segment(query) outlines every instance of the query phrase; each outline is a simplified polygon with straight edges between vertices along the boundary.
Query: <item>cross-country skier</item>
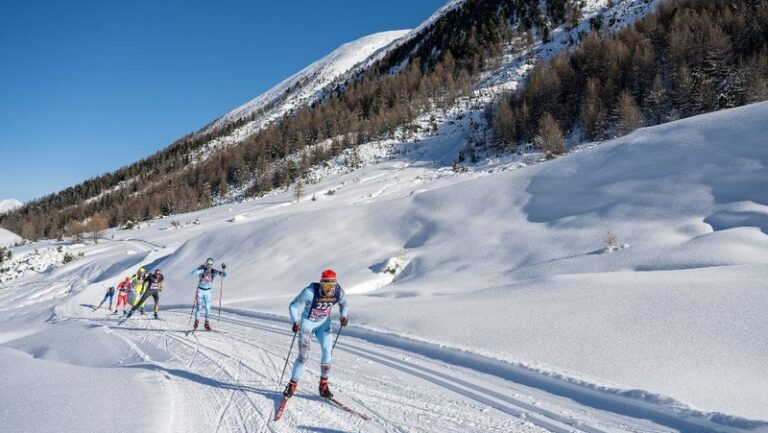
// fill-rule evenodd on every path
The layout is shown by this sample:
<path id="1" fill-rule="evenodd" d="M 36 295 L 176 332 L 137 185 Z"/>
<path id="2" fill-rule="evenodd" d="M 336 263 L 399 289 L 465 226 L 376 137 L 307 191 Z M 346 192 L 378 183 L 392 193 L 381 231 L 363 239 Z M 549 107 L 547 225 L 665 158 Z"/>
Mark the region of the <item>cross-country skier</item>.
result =
<path id="1" fill-rule="evenodd" d="M 144 303 L 139 304 L 138 301 L 142 296 L 144 291 L 144 287 L 143 283 L 146 276 L 145 270 L 142 266 L 131 278 L 131 281 L 134 287 L 135 295 L 135 299 L 131 306 L 139 305 L 141 315 L 145 315 L 144 307 Z"/>
<path id="2" fill-rule="evenodd" d="M 159 294 L 163 289 L 163 283 L 164 277 L 159 269 L 155 269 L 153 273 L 148 275 L 143 282 L 144 291 L 143 294 L 137 303 L 131 309 L 128 313 L 127 317 L 131 317 L 137 308 L 144 303 L 149 296 L 152 296 L 154 303 L 153 310 L 155 319 L 159 319 L 158 313 L 159 309 Z"/>
<path id="3" fill-rule="evenodd" d="M 211 290 L 215 276 L 219 275 L 222 277 L 226 277 L 226 263 L 221 264 L 222 270 L 214 269 L 214 262 L 213 258 L 208 258 L 204 265 L 200 266 L 190 274 L 194 276 L 199 276 L 199 280 L 196 292 L 197 294 L 194 311 L 194 319 L 193 329 L 197 329 L 199 322 L 199 312 L 201 304 L 205 307 L 205 319 L 204 326 L 206 330 L 212 330 L 209 323 Z"/>
<path id="4" fill-rule="evenodd" d="M 115 287 L 114 286 L 110 286 L 107 290 L 105 295 L 101 302 L 100 302 L 96 308 L 94 308 L 94 311 L 98 309 L 102 306 L 105 301 L 109 300 L 109 309 L 111 312 L 112 308 L 113 299 L 115 291 Z"/>
<path id="5" fill-rule="evenodd" d="M 294 395 L 301 374 L 310 348 L 311 334 L 315 335 L 322 348 L 319 391 L 321 396 L 328 398 L 333 397 L 328 385 L 328 379 L 331 363 L 332 336 L 330 314 L 334 305 L 338 303 L 340 307 L 340 324 L 345 327 L 348 323 L 348 306 L 344 292 L 336 280 L 336 274 L 331 268 L 322 272 L 320 283 L 314 282 L 304 288 L 289 306 L 289 313 L 293 323 L 292 328 L 294 333 L 300 331 L 299 348 L 299 354 L 294 364 L 291 379 L 283 394 L 286 399 Z M 303 308 L 301 316 L 297 315 L 299 307 Z"/>
<path id="6" fill-rule="evenodd" d="M 126 276 L 125 280 L 118 284 L 117 288 L 118 292 L 118 297 L 116 305 L 114 314 L 117 314 L 121 304 L 123 306 L 123 314 L 127 313 L 126 309 L 130 307 L 130 300 L 132 300 L 133 294 L 133 288 L 130 276 Z"/>

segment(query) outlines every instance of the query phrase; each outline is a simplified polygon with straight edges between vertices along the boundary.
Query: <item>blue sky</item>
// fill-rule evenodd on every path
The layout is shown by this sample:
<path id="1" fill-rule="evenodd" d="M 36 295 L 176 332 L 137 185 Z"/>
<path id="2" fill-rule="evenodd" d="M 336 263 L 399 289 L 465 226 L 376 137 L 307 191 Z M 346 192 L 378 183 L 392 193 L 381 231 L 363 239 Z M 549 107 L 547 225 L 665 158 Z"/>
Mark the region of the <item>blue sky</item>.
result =
<path id="1" fill-rule="evenodd" d="M 143 158 L 259 94 L 348 41 L 379 31 L 415 28 L 447 0 L 388 0 L 384 1 L 320 0 L 249 1 L 243 0 L 145 0 L 118 1 L 96 0 L 31 1 L 0 2 L 0 153 L 4 158 L 0 171 L 0 198 L 15 198 L 26 201 L 51 193 Z"/>

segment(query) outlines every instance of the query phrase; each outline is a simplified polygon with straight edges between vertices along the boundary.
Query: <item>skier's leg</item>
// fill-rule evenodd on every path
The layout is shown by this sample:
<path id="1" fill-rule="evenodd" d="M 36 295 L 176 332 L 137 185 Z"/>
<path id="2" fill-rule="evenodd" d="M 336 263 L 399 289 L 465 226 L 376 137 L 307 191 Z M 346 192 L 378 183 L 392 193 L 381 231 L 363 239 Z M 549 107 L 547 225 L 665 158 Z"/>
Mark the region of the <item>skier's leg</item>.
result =
<path id="1" fill-rule="evenodd" d="M 135 290 L 135 295 L 134 302 L 132 302 L 132 306 L 136 306 L 143 295 L 143 290 L 137 286 L 134 290 Z"/>
<path id="2" fill-rule="evenodd" d="M 145 290 L 137 304 L 131 307 L 131 312 L 135 311 L 138 307 L 138 305 L 143 303 L 149 295 L 148 290 Z"/>
<path id="3" fill-rule="evenodd" d="M 299 353 L 294 364 L 292 372 L 291 381 L 297 382 L 304 368 L 304 365 L 308 356 L 310 346 L 312 331 L 301 329 L 299 337 Z"/>
<path id="4" fill-rule="evenodd" d="M 333 338 L 330 320 L 327 320 L 324 325 L 316 329 L 315 333 L 322 348 L 320 378 L 322 379 L 327 379 L 330 370 L 331 362 L 331 353 Z"/>
<path id="5" fill-rule="evenodd" d="M 159 310 L 159 294 L 158 290 L 153 290 L 151 295 L 152 295 L 154 301 L 154 305 L 153 310 L 156 315 Z"/>
<path id="6" fill-rule="evenodd" d="M 204 291 L 204 301 L 205 315 L 205 319 L 206 323 L 208 321 L 211 309 L 211 290 L 206 290 L 208 291 Z"/>
<path id="7" fill-rule="evenodd" d="M 199 319 L 199 315 L 200 307 L 201 302 L 203 302 L 203 291 L 199 289 L 195 289 L 197 290 L 197 297 L 194 308 L 194 319 L 196 323 Z"/>
<path id="8" fill-rule="evenodd" d="M 103 304 L 108 299 L 109 295 L 107 294 L 98 305 L 97 308 L 100 308 Z"/>

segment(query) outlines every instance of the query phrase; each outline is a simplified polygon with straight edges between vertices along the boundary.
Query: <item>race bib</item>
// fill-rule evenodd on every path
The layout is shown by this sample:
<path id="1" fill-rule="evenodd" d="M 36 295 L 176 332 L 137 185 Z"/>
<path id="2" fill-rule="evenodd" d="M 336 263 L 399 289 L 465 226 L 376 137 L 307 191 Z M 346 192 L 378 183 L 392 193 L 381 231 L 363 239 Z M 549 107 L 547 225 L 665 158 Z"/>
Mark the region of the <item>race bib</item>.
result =
<path id="1" fill-rule="evenodd" d="M 318 303 L 315 307 L 311 309 L 308 316 L 310 320 L 315 320 L 315 321 L 324 319 L 330 315 L 334 303 Z"/>
<path id="2" fill-rule="evenodd" d="M 212 283 L 213 279 L 213 273 L 211 272 L 204 272 L 201 277 L 200 280 L 201 282 L 208 283 Z"/>

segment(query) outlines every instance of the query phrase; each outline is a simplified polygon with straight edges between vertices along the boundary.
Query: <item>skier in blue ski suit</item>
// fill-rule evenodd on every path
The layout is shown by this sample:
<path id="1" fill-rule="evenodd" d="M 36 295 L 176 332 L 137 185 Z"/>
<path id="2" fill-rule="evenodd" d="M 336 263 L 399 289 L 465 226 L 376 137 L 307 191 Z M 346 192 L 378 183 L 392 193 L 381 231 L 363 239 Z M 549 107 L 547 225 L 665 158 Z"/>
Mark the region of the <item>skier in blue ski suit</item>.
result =
<path id="1" fill-rule="evenodd" d="M 205 319 L 204 326 L 206 330 L 212 330 L 208 321 L 211 307 L 210 300 L 214 277 L 218 275 L 226 277 L 226 264 L 222 263 L 222 270 L 213 269 L 214 261 L 212 258 L 207 258 L 205 265 L 200 266 L 190 274 L 194 276 L 199 276 L 198 286 L 196 292 L 196 296 L 194 312 L 194 323 L 193 328 L 197 329 L 199 322 L 199 312 L 201 304 L 205 307 Z"/>
<path id="2" fill-rule="evenodd" d="M 293 324 L 292 329 L 294 333 L 300 331 L 299 342 L 299 354 L 294 364 L 291 379 L 283 394 L 287 398 L 293 396 L 309 352 L 311 337 L 313 333 L 322 347 L 319 391 L 321 396 L 332 399 L 333 395 L 328 388 L 328 376 L 330 371 L 333 336 L 330 317 L 333 306 L 338 303 L 340 307 L 340 324 L 345 327 L 348 323 L 348 304 L 343 290 L 336 280 L 336 274 L 333 270 L 329 269 L 323 272 L 319 283 L 315 282 L 305 287 L 289 306 L 289 313 Z M 299 317 L 299 308 L 303 309 Z"/>

